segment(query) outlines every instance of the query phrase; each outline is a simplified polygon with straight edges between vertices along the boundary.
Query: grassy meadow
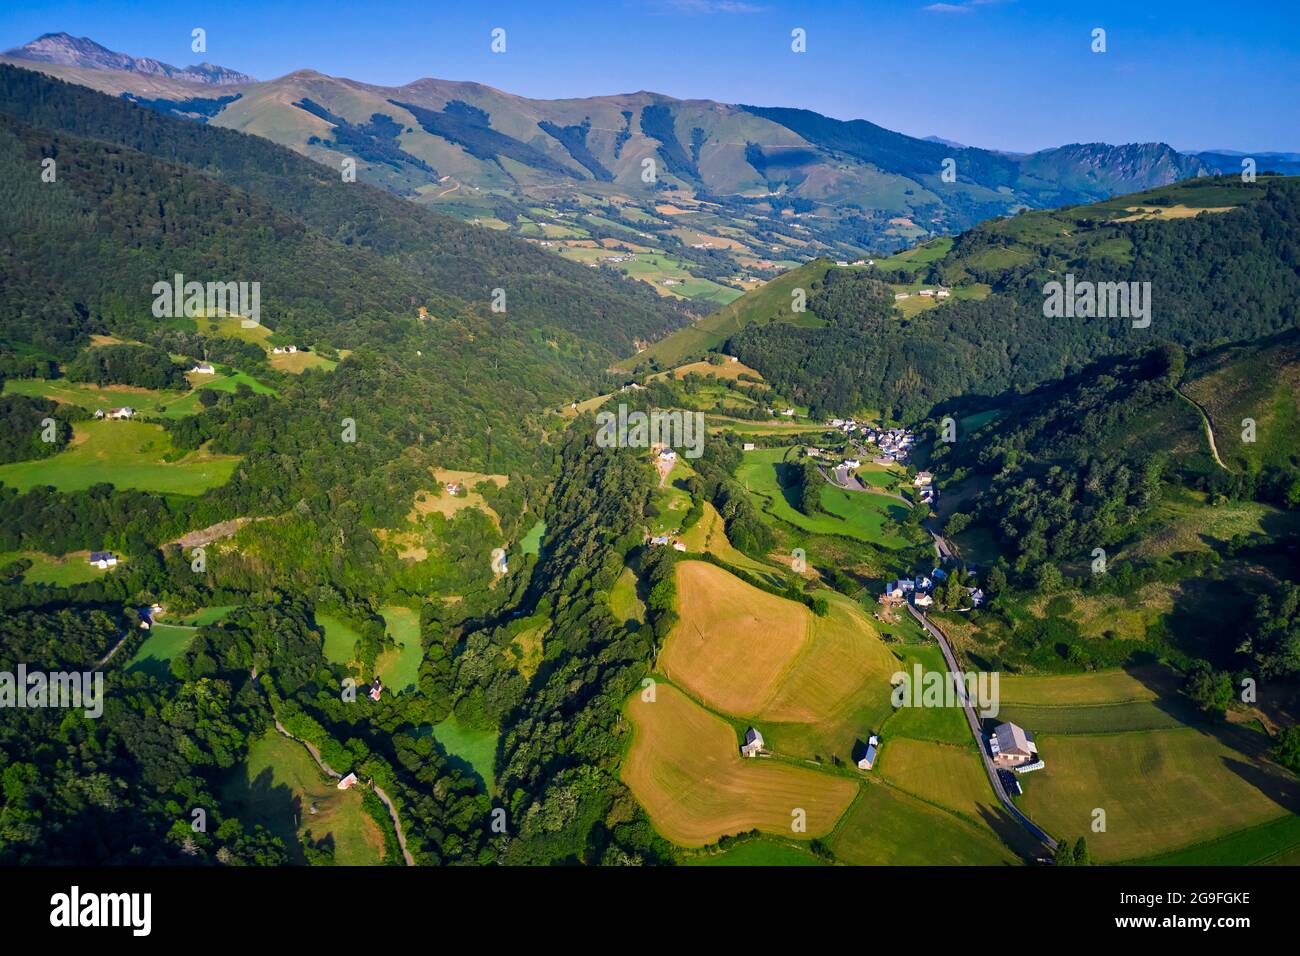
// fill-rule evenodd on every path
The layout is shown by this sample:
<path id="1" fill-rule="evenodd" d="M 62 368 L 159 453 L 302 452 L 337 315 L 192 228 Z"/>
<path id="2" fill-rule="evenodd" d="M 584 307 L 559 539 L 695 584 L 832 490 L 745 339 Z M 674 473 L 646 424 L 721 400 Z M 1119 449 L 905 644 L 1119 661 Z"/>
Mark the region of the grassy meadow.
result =
<path id="1" fill-rule="evenodd" d="M 109 483 L 118 488 L 186 495 L 198 495 L 227 481 L 240 460 L 239 456 L 213 454 L 203 449 L 179 455 L 161 425 L 132 421 L 92 420 L 75 423 L 73 437 L 67 448 L 52 457 L 0 465 L 0 481 L 21 491 L 42 485 L 49 485 L 63 491 L 83 490 L 97 483 Z"/>

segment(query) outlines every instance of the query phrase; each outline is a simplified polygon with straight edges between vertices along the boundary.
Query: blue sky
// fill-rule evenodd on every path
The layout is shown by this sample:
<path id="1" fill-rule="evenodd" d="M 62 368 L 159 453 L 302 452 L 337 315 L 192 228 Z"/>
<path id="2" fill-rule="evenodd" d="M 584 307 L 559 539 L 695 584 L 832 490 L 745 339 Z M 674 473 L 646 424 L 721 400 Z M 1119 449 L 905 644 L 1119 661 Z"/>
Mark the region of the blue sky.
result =
<path id="1" fill-rule="evenodd" d="M 89 37 L 115 50 L 183 65 L 205 59 L 267 79 L 304 67 L 388 86 L 427 76 L 478 81 L 525 95 L 546 98 L 651 90 L 679 97 L 810 108 L 840 118 L 863 118 L 912 135 L 938 135 L 972 145 L 1027 151 L 1070 142 L 1164 141 L 1182 149 L 1300 150 L 1300 2 L 1237 0 L 1231 4 L 1159 0 L 1077 3 L 1060 0 L 825 0 L 793 4 L 776 0 L 644 0 L 421 2 L 402 0 L 297 3 L 280 0 L 153 4 L 108 0 L 47 0 L 0 12 L 0 50 L 56 30 Z M 190 30 L 197 25 L 207 30 L 207 54 L 190 53 Z M 796 26 L 807 31 L 807 53 L 792 54 L 789 35 Z M 506 54 L 490 52 L 490 31 L 506 29 Z M 1106 29 L 1107 52 L 1091 53 L 1091 32 Z"/>

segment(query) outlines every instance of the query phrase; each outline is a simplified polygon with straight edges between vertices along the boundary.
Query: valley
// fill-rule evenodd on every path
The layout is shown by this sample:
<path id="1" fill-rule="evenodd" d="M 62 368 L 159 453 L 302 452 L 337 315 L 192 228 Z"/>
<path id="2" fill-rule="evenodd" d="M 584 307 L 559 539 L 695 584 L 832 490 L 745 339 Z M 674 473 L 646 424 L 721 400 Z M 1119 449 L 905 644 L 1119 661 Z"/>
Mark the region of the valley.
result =
<path id="1" fill-rule="evenodd" d="M 961 146 L 806 110 L 637 93 L 544 99 L 442 78 L 383 86 L 304 69 L 266 81 L 210 63 L 184 69 L 54 33 L 0 57 L 0 174 L 15 185 L 0 214 L 0 674 L 24 667 L 103 674 L 107 698 L 100 718 L 28 706 L 0 712 L 0 865 L 299 867 L 874 866 L 1293 865 L 1300 857 L 1300 246 L 1300 168 L 1283 154 L 1247 178 L 1235 153 L 1092 142 L 1019 153 Z M 256 282 L 259 309 L 156 304 L 153 287 Z M 1147 315 L 1072 310 L 1108 297 L 1127 308 L 1145 283 Z M 1102 291 L 1057 315 L 1046 304 L 1055 286 Z"/>

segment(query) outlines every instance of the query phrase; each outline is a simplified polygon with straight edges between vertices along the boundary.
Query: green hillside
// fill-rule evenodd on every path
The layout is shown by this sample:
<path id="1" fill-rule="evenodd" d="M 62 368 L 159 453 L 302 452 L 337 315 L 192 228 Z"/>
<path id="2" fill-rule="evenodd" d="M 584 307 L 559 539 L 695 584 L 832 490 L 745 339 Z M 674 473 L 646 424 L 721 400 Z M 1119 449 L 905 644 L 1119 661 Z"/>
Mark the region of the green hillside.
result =
<path id="1" fill-rule="evenodd" d="M 650 371 L 671 368 L 716 349 L 735 333 L 750 325 L 761 325 L 775 321 L 805 328 L 815 328 L 825 324 L 810 310 L 799 313 L 791 312 L 794 289 L 803 289 L 807 298 L 811 299 L 813 291 L 835 265 L 829 261 L 820 259 L 785 273 L 728 304 L 717 312 L 653 344 L 630 358 L 624 360 L 616 367 L 625 370 Z"/>

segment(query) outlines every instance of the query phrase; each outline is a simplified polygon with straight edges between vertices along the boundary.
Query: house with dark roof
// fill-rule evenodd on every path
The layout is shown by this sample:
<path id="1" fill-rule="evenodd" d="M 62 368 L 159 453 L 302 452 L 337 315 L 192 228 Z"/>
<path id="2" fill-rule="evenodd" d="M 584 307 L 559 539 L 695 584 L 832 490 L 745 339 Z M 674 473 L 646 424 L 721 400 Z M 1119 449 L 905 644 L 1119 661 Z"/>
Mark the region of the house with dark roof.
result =
<path id="1" fill-rule="evenodd" d="M 1007 722 L 997 726 L 989 738 L 989 748 L 995 764 L 1006 767 L 1014 767 L 1036 761 L 1038 754 L 1037 748 L 1032 735 L 1014 723 Z"/>

